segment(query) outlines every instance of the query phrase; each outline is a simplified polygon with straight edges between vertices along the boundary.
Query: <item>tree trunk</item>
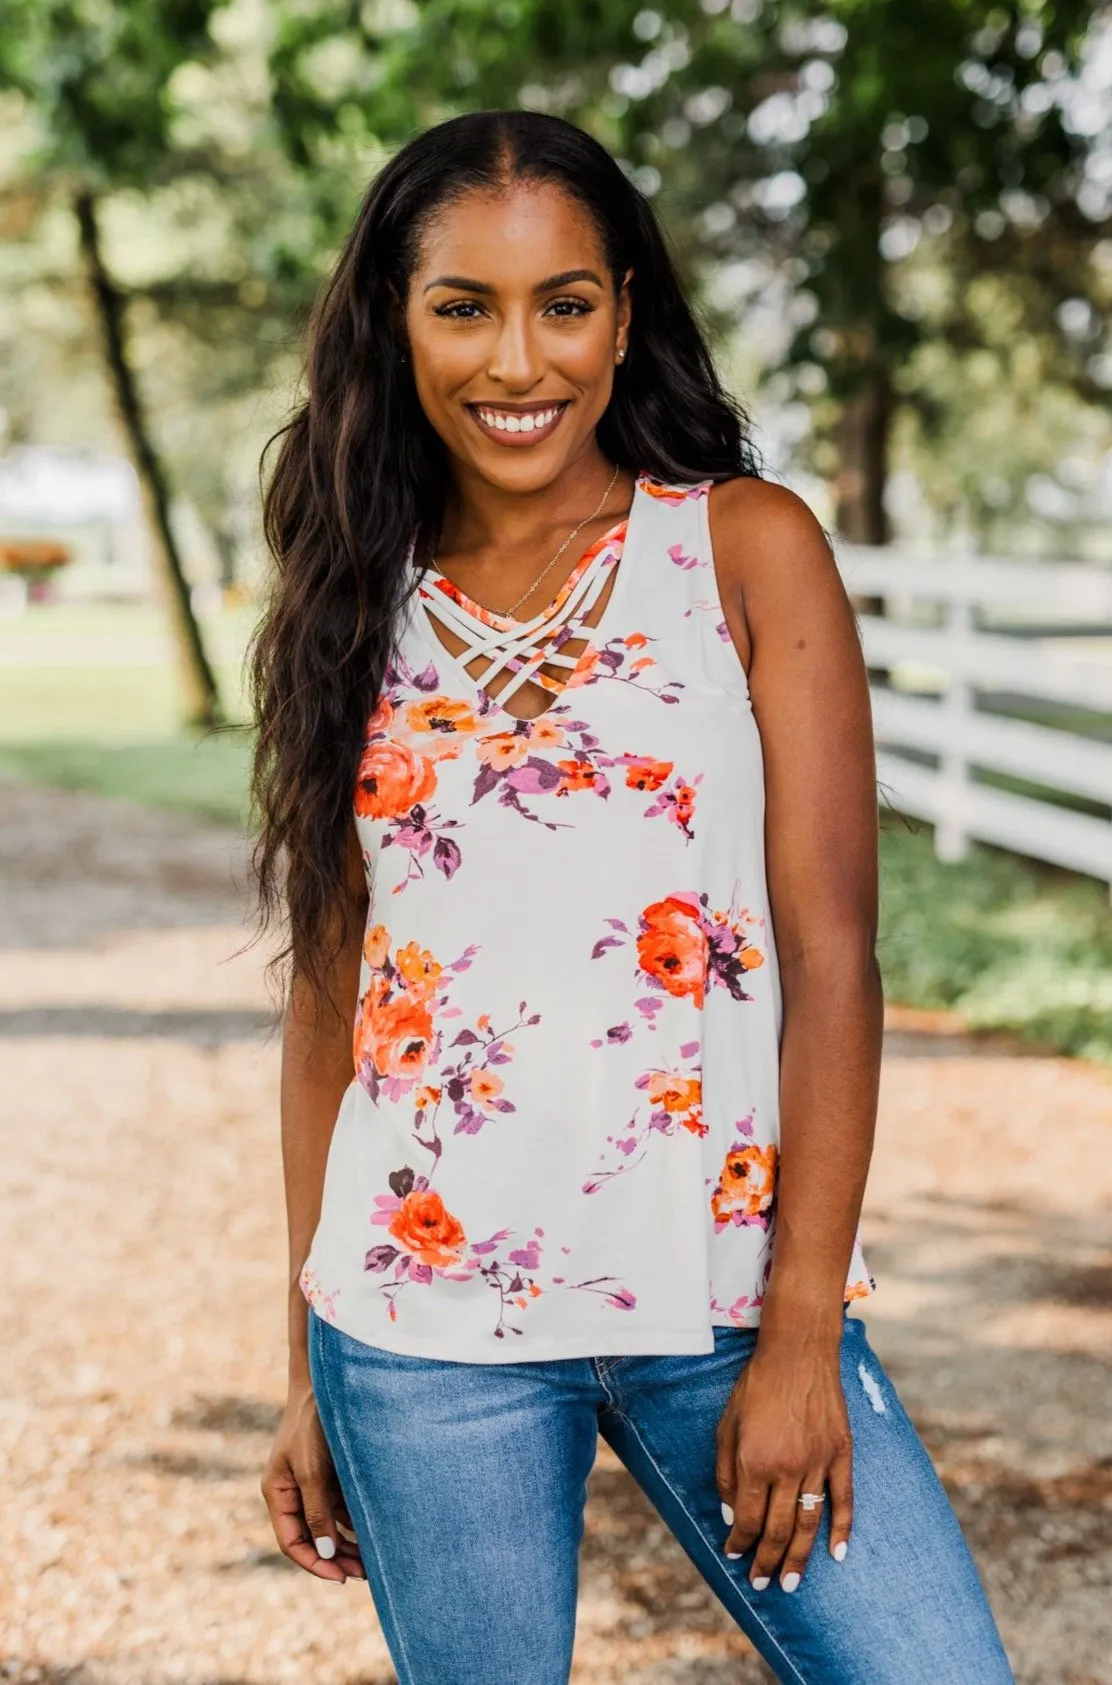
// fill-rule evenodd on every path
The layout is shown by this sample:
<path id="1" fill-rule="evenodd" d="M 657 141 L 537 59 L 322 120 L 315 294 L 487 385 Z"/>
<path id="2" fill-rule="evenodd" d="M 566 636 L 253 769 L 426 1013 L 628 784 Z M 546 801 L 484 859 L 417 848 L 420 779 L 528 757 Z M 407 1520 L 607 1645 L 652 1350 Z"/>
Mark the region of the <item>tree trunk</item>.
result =
<path id="1" fill-rule="evenodd" d="M 179 549 L 169 519 L 170 496 L 167 476 L 150 435 L 127 350 L 124 297 L 105 267 L 101 249 L 96 200 L 91 192 L 78 192 L 74 202 L 84 267 L 102 333 L 104 353 L 120 418 L 128 441 L 169 602 L 174 638 L 185 695 L 187 725 L 204 729 L 223 723 L 217 685 L 193 610 Z"/>
<path id="2" fill-rule="evenodd" d="M 870 371 L 858 391 L 846 401 L 837 424 L 839 468 L 835 487 L 838 531 L 849 541 L 864 545 L 881 545 L 889 541 L 890 531 L 884 499 L 888 467 L 888 447 L 893 408 L 893 396 L 887 371 L 879 365 Z"/>

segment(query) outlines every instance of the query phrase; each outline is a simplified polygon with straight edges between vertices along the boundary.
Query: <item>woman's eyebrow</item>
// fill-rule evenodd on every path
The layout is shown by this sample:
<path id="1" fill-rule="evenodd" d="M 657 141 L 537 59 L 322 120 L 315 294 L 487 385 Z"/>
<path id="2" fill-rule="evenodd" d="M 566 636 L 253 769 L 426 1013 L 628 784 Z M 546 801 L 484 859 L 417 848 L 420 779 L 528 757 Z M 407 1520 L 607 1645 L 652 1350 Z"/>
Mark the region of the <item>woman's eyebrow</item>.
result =
<path id="1" fill-rule="evenodd" d="M 546 278 L 534 285 L 533 292 L 539 294 L 579 281 L 590 281 L 601 288 L 602 282 L 595 272 L 585 268 L 569 270 Z M 430 281 L 422 291 L 426 292 L 438 286 L 476 292 L 489 295 L 497 290 L 492 285 L 467 277 L 456 275 L 442 275 Z"/>

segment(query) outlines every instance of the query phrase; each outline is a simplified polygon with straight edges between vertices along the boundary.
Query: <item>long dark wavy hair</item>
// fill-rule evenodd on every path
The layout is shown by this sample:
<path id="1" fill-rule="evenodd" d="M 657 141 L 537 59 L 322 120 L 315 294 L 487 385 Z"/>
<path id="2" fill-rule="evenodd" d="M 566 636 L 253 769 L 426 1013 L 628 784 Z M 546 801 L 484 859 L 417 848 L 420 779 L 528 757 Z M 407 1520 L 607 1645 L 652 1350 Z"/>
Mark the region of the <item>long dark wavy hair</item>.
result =
<path id="1" fill-rule="evenodd" d="M 404 309 L 424 230 L 433 214 L 472 190 L 502 190 L 520 183 L 554 184 L 572 195 L 594 221 L 616 292 L 631 267 L 632 318 L 625 361 L 616 369 L 612 398 L 596 429 L 599 448 L 614 465 L 676 483 L 761 475 L 745 412 L 723 389 L 651 206 L 607 150 L 577 125 L 536 111 L 495 109 L 458 116 L 423 132 L 394 155 L 372 182 L 337 264 L 321 290 L 309 324 L 305 400 L 267 446 L 280 445 L 263 502 L 265 536 L 277 569 L 268 608 L 252 642 L 248 670 L 257 732 L 251 786 L 256 838 L 252 859 L 261 931 L 280 920 L 286 943 L 270 963 L 287 979 L 297 973 L 334 1006 L 327 973 L 347 935 L 351 904 L 348 873 L 353 790 L 367 722 L 383 683 L 399 613 L 435 548 L 451 480 L 448 453 L 421 408 L 391 307 L 392 291 Z M 405 568 L 411 539 L 415 566 Z"/>

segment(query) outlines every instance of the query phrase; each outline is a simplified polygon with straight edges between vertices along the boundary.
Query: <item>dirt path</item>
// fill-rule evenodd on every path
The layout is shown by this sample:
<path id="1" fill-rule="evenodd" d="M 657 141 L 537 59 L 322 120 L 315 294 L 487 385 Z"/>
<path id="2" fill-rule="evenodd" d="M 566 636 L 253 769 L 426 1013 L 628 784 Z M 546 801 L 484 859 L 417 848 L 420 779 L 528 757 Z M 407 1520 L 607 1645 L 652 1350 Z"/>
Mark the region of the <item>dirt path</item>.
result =
<path id="1" fill-rule="evenodd" d="M 277 1137 L 276 1056 L 257 953 L 228 959 L 240 942 L 237 840 L 222 829 L 93 797 L 0 784 L 0 1109 L 7 1272 L 1 1327 L 0 1465 L 10 1497 L 0 1597 L 0 1678 L 72 1685 L 385 1685 L 394 1678 L 363 1587 L 328 1587 L 290 1568 L 274 1547 L 257 1485 L 282 1396 L 284 1239 Z M 1112 1685 L 1112 1075 L 1092 1067 L 936 1033 L 939 1026 L 893 1012 L 864 1239 L 881 1288 L 865 1308 L 871 1336 L 927 1441 L 965 1524 L 1022 1685 Z M 594 1473 L 585 1555 L 575 1685 L 737 1685 L 770 1679 L 606 1450 Z"/>

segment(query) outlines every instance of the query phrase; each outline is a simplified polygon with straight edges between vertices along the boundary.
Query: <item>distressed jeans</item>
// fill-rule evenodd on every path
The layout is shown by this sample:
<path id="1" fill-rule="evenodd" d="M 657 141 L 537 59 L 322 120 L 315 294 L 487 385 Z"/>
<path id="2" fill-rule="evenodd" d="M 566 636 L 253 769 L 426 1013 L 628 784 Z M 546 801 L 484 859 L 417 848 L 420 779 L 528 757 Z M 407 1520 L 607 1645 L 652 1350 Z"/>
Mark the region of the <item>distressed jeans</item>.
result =
<path id="1" fill-rule="evenodd" d="M 1014 1685 L 1014 1678 L 969 1548 L 932 1462 L 872 1346 L 861 1314 L 844 1316 L 840 1369 L 853 1438 L 854 1515 L 848 1553 L 840 1564 L 829 1553 L 827 1507 L 799 1588 L 785 1593 L 776 1575 L 762 1592 L 748 1584 L 753 1549 L 732 1561 L 722 1551 L 727 1530 L 714 1477 L 716 1426 L 739 1372 L 754 1350 L 757 1331 L 716 1327 L 714 1351 L 697 1355 L 598 1357 L 485 1365 L 398 1355 L 362 1343 L 310 1312 L 310 1359 L 315 1398 L 400 1685 L 566 1685 L 571 1665 L 586 1484 L 600 1433 L 633 1475 L 706 1581 L 779 1680 L 816 1685 Z"/>

